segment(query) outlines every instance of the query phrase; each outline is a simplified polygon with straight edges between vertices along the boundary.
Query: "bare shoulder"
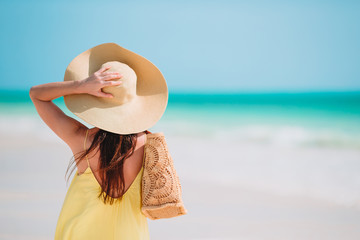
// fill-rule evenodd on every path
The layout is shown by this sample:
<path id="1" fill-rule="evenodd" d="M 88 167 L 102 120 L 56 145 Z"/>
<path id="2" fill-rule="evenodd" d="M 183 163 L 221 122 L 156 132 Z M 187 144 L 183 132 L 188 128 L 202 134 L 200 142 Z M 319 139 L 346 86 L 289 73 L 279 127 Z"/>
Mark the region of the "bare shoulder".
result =
<path id="1" fill-rule="evenodd" d="M 137 146 L 135 147 L 139 148 L 137 147 L 141 147 L 145 144 L 146 138 L 146 134 L 145 132 L 141 132 L 137 134 Z"/>
<path id="2" fill-rule="evenodd" d="M 74 154 L 75 154 L 82 151 L 86 148 L 86 149 L 90 147 L 91 144 L 95 134 L 98 130 L 99 129 L 95 127 L 93 128 L 81 127 L 77 132 L 76 136 L 76 141 L 73 141 L 72 145 L 70 147 L 73 153 Z M 87 130 L 88 132 L 86 136 L 86 134 Z M 86 138 L 86 143 L 85 140 L 85 136 Z M 84 149 L 84 145 L 85 143 L 85 147 Z"/>

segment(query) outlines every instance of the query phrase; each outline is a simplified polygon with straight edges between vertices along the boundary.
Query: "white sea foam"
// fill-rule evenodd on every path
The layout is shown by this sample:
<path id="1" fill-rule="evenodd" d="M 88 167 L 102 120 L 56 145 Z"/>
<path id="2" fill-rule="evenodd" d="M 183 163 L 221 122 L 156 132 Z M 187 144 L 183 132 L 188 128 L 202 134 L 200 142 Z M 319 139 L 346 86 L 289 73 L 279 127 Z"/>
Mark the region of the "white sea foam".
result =
<path id="1" fill-rule="evenodd" d="M 352 131 L 345 130 L 340 128 L 330 127 L 318 128 L 301 125 L 289 124 L 259 124 L 243 123 L 236 125 L 230 125 L 213 122 L 177 120 L 178 121 L 162 121 L 160 126 L 156 126 L 154 130 L 164 131 L 173 135 L 186 137 L 190 136 L 196 138 L 208 137 L 213 138 L 221 137 L 244 143 L 251 143 L 255 144 L 281 146 L 293 146 L 314 148 L 330 148 L 334 149 L 339 148 L 356 149 L 360 149 L 360 130 L 356 128 Z"/>
<path id="2" fill-rule="evenodd" d="M 357 133 L 352 133 L 350 134 L 340 130 L 334 129 L 313 129 L 300 126 L 282 125 L 284 126 L 262 125 L 249 125 L 245 126 L 241 126 L 237 127 L 232 130 L 233 134 L 229 134 L 229 130 L 218 131 L 218 135 L 228 134 L 236 137 L 238 140 L 243 142 L 262 143 L 281 146 L 292 146 L 313 147 L 350 148 L 360 149 L 360 135 Z"/>

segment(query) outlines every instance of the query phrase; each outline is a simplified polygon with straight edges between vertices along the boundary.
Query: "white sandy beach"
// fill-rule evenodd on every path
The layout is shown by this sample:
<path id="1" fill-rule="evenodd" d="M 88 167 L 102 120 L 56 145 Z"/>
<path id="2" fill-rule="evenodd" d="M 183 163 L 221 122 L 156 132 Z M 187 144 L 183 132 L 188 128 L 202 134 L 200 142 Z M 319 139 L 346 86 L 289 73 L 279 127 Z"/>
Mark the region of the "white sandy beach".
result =
<path id="1" fill-rule="evenodd" d="M 165 133 L 183 189 L 183 200 L 189 214 L 180 217 L 153 221 L 148 219 L 151 238 L 155 240 L 182 239 L 200 240 L 231 239 L 257 240 L 344 239 L 360 239 L 360 178 L 358 172 L 360 165 L 360 150 L 302 147 L 256 143 L 246 143 L 235 136 L 213 132 L 187 136 L 174 130 L 177 123 L 161 123 L 151 130 L 156 132 L 160 128 Z M 68 147 L 56 137 L 36 115 L 17 118 L 1 117 L 1 154 L 0 221 L 0 239 L 52 239 L 58 217 L 67 188 L 64 178 L 65 172 L 72 153 Z M 16 129 L 10 130 L 4 124 L 20 126 Z"/>

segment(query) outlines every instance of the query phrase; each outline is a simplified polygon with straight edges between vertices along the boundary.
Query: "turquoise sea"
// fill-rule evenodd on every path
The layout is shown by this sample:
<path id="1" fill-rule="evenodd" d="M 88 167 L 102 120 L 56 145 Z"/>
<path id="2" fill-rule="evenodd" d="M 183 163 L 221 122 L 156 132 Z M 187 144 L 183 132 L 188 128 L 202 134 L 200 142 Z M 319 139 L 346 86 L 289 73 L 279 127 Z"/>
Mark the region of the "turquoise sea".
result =
<path id="1" fill-rule="evenodd" d="M 158 131 L 164 128 L 174 134 L 186 134 L 190 136 L 224 134 L 245 142 L 250 142 L 308 146 L 346 148 L 353 148 L 360 149 L 360 91 L 352 92 L 318 92 L 296 93 L 218 93 L 214 92 L 204 93 L 190 93 L 170 92 L 168 106 L 163 116 L 154 129 Z M 36 111 L 29 98 L 27 90 L 0 90 L 0 117 L 8 119 L 15 116 L 24 118 L 36 115 Z M 65 106 L 62 97 L 53 101 L 68 114 L 76 118 Z M 2 124 L 0 130 L 5 130 L 9 127 Z M 26 120 L 21 122 L 26 125 Z"/>

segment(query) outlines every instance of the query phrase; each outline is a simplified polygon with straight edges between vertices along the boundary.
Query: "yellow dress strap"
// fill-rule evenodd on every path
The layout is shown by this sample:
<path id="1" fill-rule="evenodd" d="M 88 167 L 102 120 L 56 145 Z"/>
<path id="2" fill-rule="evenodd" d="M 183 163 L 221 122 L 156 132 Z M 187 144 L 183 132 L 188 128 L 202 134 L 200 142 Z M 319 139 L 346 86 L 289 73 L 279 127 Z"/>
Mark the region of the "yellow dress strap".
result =
<path id="1" fill-rule="evenodd" d="M 84 149 L 86 152 L 86 141 L 88 134 L 88 130 L 90 129 L 87 129 L 86 132 L 86 134 L 84 142 Z M 87 156 L 86 154 L 86 158 L 88 166 L 89 168 L 90 166 L 89 161 Z"/>

